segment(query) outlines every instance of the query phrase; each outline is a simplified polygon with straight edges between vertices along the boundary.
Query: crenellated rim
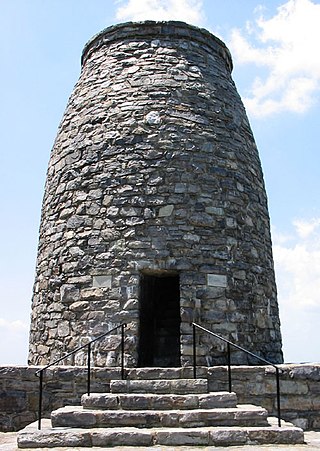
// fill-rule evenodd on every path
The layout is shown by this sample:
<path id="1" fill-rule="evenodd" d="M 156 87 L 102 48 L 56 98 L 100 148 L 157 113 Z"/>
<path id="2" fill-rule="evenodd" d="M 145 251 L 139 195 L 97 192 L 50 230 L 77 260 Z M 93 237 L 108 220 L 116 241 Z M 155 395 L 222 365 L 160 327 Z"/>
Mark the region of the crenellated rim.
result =
<path id="1" fill-rule="evenodd" d="M 197 42 L 210 48 L 224 59 L 228 68 L 231 72 L 233 68 L 232 58 L 229 50 L 225 43 L 205 29 L 201 28 L 179 21 L 142 21 L 140 22 L 129 22 L 113 25 L 103 30 L 91 38 L 86 44 L 82 52 L 81 65 L 83 66 L 91 53 L 98 49 L 102 46 L 116 41 L 131 38 L 144 38 L 155 39 L 165 37 L 175 39 L 179 38 Z"/>

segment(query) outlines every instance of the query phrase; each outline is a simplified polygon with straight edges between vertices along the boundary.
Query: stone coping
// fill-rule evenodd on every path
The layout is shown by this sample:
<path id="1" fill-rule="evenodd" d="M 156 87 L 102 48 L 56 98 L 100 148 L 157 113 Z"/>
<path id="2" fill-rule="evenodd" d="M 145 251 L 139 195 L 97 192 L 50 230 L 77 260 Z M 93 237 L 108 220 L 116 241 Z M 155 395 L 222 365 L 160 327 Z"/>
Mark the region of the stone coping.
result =
<path id="1" fill-rule="evenodd" d="M 146 21 L 121 23 L 108 27 L 92 37 L 85 45 L 82 53 L 81 64 L 83 66 L 90 54 L 105 44 L 109 44 L 115 41 L 131 38 L 140 39 L 146 38 L 151 39 L 167 38 L 168 39 L 186 39 L 208 47 L 225 59 L 226 65 L 231 72 L 233 68 L 232 58 L 229 50 L 224 43 L 217 37 L 212 34 L 206 29 L 197 27 L 180 21 L 152 21 L 148 20 Z"/>

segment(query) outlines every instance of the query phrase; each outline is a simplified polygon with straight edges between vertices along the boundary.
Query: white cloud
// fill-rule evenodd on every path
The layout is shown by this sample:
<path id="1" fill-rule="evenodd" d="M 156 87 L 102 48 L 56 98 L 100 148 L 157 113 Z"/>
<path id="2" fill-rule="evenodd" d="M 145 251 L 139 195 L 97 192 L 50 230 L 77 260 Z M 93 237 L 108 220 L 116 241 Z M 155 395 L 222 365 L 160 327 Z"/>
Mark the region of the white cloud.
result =
<path id="1" fill-rule="evenodd" d="M 29 327 L 30 326 L 20 320 L 9 321 L 5 319 L 1 318 L 0 319 L 0 329 L 12 332 L 26 331 Z"/>
<path id="2" fill-rule="evenodd" d="M 269 19 L 264 18 L 262 9 L 258 10 L 260 15 L 254 23 L 248 23 L 245 31 L 236 29 L 232 31 L 230 46 L 236 62 L 246 64 L 251 63 L 267 69 L 267 75 L 263 78 L 257 77 L 252 86 L 248 97 L 243 99 L 249 112 L 257 117 L 287 111 L 298 113 L 305 113 L 315 102 L 320 89 L 320 61 L 317 57 L 318 49 L 318 43 L 320 39 L 320 5 L 310 0 L 289 0 L 277 9 L 277 14 Z"/>
<path id="3" fill-rule="evenodd" d="M 286 233 L 280 232 L 276 227 L 272 225 L 272 239 L 274 244 L 281 245 L 287 243 L 293 239 L 294 239 L 294 235 Z"/>
<path id="4" fill-rule="evenodd" d="M 309 220 L 299 219 L 293 221 L 294 233 L 286 234 L 281 234 L 277 230 L 272 232 L 274 244 L 273 248 L 277 282 L 284 355 L 287 362 L 320 362 L 320 349 L 314 344 L 319 342 L 320 294 L 320 218 L 314 218 Z"/>
<path id="5" fill-rule="evenodd" d="M 315 218 L 308 221 L 303 219 L 292 221 L 295 228 L 295 236 L 290 236 L 290 239 L 286 240 L 280 235 L 281 239 L 279 241 L 277 233 L 273 235 L 274 244 L 273 249 L 277 280 L 279 303 L 289 308 L 320 307 L 320 218 Z"/>
<path id="6" fill-rule="evenodd" d="M 28 335 L 29 325 L 24 322 L 20 320 L 15 320 L 11 321 L 6 319 L 0 318 L 0 365 L 6 365 L 27 364 L 28 339 Z"/>
<path id="7" fill-rule="evenodd" d="M 315 233 L 317 230 L 317 228 L 320 228 L 320 218 L 314 218 L 308 221 L 299 219 L 293 221 L 293 224 L 295 227 L 299 236 L 302 238 L 307 238 L 311 235 Z"/>
<path id="8" fill-rule="evenodd" d="M 130 21 L 153 20 L 180 20 L 195 25 L 202 25 L 204 18 L 203 9 L 203 4 L 202 0 L 128 0 L 124 2 L 122 0 L 116 12 L 116 19 L 120 21 Z"/>

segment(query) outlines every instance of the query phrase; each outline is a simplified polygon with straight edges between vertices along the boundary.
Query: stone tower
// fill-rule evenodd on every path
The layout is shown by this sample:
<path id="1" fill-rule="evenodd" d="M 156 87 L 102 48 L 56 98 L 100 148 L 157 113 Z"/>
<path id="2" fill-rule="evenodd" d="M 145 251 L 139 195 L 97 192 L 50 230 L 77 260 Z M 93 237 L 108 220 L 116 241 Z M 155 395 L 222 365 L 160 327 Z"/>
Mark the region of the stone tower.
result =
<path id="1" fill-rule="evenodd" d="M 125 358 L 127 366 L 178 366 L 192 363 L 192 320 L 274 362 L 282 362 L 280 326 L 274 274 L 267 201 L 259 156 L 243 105 L 231 77 L 232 61 L 225 44 L 207 31 L 179 22 L 148 22 L 126 23 L 107 28 L 88 42 L 83 51 L 81 75 L 70 98 L 54 144 L 48 170 L 44 197 L 32 310 L 30 341 L 30 364 L 46 364 L 119 324 L 126 322 Z M 113 366 L 119 363 L 120 336 L 116 334 L 96 343 L 94 350 L 94 365 Z M 202 334 L 199 338 L 198 363 L 206 365 L 225 363 L 225 346 Z M 247 363 L 246 355 L 234 352 L 232 362 Z M 85 358 L 81 353 L 68 363 L 82 364 Z"/>

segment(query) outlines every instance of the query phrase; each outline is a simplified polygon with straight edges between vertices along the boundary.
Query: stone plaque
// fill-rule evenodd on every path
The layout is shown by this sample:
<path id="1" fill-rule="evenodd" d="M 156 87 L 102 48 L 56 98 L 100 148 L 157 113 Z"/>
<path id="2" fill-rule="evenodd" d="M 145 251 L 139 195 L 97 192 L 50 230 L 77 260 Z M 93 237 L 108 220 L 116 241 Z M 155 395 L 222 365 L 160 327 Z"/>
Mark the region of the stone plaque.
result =
<path id="1" fill-rule="evenodd" d="M 98 288 L 111 288 L 112 278 L 112 276 L 110 275 L 97 275 L 93 276 L 93 287 Z"/>
<path id="2" fill-rule="evenodd" d="M 208 286 L 221 287 L 227 287 L 227 278 L 225 275 L 211 274 L 207 274 L 207 284 Z"/>

